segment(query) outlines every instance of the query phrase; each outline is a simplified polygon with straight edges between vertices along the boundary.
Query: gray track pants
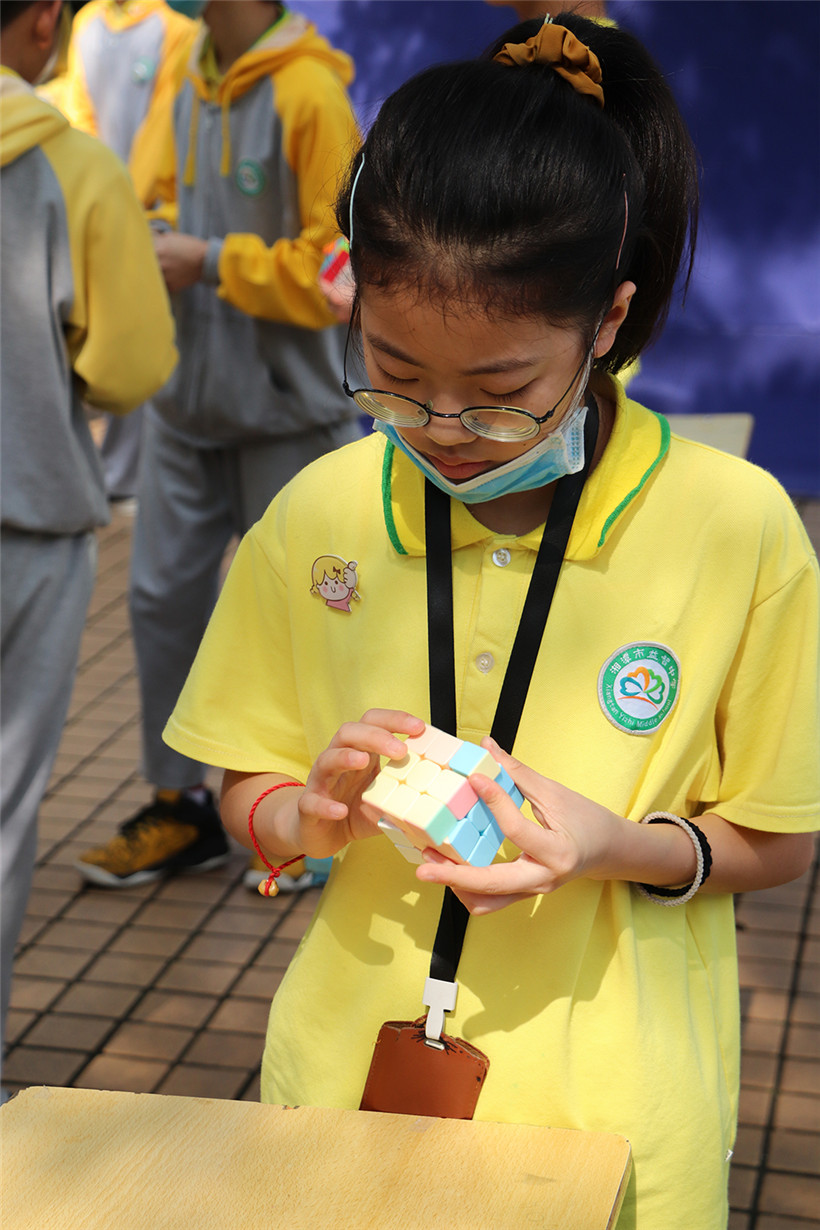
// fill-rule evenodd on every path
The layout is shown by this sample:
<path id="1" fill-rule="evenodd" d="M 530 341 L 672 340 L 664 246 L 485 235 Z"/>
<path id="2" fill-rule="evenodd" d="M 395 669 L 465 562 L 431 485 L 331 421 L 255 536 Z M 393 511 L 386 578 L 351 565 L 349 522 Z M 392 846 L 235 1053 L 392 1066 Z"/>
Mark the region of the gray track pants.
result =
<path id="1" fill-rule="evenodd" d="M 194 448 L 169 431 L 154 411 L 145 414 L 139 503 L 133 544 L 129 598 L 141 693 L 144 775 L 157 788 L 180 789 L 202 782 L 206 767 L 179 754 L 162 742 L 162 732 L 190 670 L 217 596 L 221 561 L 233 534 L 242 535 L 259 519 L 276 493 L 305 465 L 327 452 L 361 436 L 361 428 L 355 420 L 297 436 L 224 448 Z"/>
<path id="2" fill-rule="evenodd" d="M 30 890 L 37 846 L 36 822 L 39 806 L 49 780 L 70 701 L 84 623 L 93 586 L 96 560 L 96 540 L 92 533 L 69 536 L 50 536 L 3 529 L 0 547 L 0 665 L 3 679 L 0 703 L 0 1008 L 3 1037 L 11 983 L 13 957 Z"/>

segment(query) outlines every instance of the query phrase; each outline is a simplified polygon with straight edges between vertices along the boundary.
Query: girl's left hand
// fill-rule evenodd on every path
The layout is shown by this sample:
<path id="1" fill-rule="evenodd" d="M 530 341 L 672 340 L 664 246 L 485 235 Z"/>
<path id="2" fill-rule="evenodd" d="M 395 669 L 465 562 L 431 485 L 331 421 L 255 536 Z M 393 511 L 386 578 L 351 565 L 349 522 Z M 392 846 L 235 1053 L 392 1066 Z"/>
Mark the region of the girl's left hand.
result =
<path id="1" fill-rule="evenodd" d="M 615 870 L 618 842 L 628 821 L 589 799 L 541 775 L 504 753 L 491 738 L 485 738 L 481 744 L 504 767 L 532 807 L 537 825 L 525 818 L 506 793 L 489 778 L 476 774 L 469 779 L 472 786 L 490 808 L 504 833 L 523 853 L 515 861 L 478 868 L 454 863 L 432 848 L 425 851 L 425 862 L 415 873 L 420 881 L 449 885 L 472 915 L 487 914 L 535 895 L 551 893 L 569 881 L 582 876 L 599 879 L 610 878 L 608 868 Z"/>

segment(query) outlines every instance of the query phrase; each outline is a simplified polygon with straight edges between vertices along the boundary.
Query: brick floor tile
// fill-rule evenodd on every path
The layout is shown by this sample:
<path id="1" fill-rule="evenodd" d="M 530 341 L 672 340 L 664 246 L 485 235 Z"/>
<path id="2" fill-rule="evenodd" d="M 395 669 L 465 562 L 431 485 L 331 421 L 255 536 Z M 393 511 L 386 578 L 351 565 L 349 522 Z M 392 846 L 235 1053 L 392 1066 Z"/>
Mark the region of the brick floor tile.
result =
<path id="1" fill-rule="evenodd" d="M 234 993 L 229 999 L 222 1003 L 208 1024 L 208 1030 L 235 1031 L 241 1033 L 255 1034 L 264 1037 L 267 1028 L 270 1004 L 266 1001 L 239 999 Z"/>
<path id="2" fill-rule="evenodd" d="M 135 921 L 138 925 L 143 926 L 174 929 L 189 932 L 200 926 L 207 913 L 207 907 L 202 905 L 151 901 L 146 906 Z"/>
<path id="3" fill-rule="evenodd" d="M 250 1070 L 256 1067 L 261 1060 L 263 1047 L 261 1038 L 253 1035 L 236 1033 L 212 1032 L 208 1030 L 195 1039 L 185 1056 L 187 1062 L 218 1067 L 238 1067 Z"/>
<path id="4" fill-rule="evenodd" d="M 98 1048 L 114 1024 L 114 1020 L 109 1017 L 81 1015 L 58 1012 L 51 1012 L 41 1018 L 29 1033 L 26 1039 L 27 1045 L 86 1052 L 93 1052 Z"/>
<path id="5" fill-rule="evenodd" d="M 75 1051 L 33 1047 L 19 1045 L 12 1048 L 4 1062 L 3 1069 L 4 1080 L 25 1085 L 66 1085 L 71 1079 L 83 1058 Z"/>
<path id="6" fill-rule="evenodd" d="M 791 1018 L 793 1022 L 798 1024 L 820 1026 L 820 996 L 801 992 L 796 996 L 792 1011 Z"/>
<path id="7" fill-rule="evenodd" d="M 195 937 L 187 947 L 185 955 L 187 959 L 208 962 L 219 962 L 242 966 L 251 958 L 259 944 L 255 937 L 202 934 Z"/>
<path id="8" fill-rule="evenodd" d="M 72 952 L 62 948 L 51 948 L 40 945 L 35 945 L 24 953 L 16 963 L 16 972 L 21 975 L 51 977 L 58 979 L 75 978 L 89 962 L 91 955 L 88 951 Z"/>
<path id="9" fill-rule="evenodd" d="M 269 1005 L 271 1000 L 283 977 L 284 971 L 276 971 L 265 968 L 250 968 L 243 973 L 232 989 L 232 995 L 261 1000 Z"/>
<path id="10" fill-rule="evenodd" d="M 148 956 L 172 957 L 188 942 L 184 932 L 172 931 L 166 929 L 132 926 L 122 931 L 108 946 L 108 953 L 125 953 Z"/>
<path id="11" fill-rule="evenodd" d="M 117 924 L 60 919 L 47 927 L 41 940 L 49 947 L 63 949 L 75 949 L 93 952 L 105 948 L 117 930 Z"/>
<path id="12" fill-rule="evenodd" d="M 729 1184 L 729 1197 L 730 1207 L 734 1210 L 750 1210 L 755 1186 L 756 1170 L 746 1166 L 733 1164 L 730 1171 Z"/>
<path id="13" fill-rule="evenodd" d="M 110 1017 L 118 1019 L 127 1014 L 140 995 L 139 989 L 122 985 L 113 985 L 84 980 L 70 985 L 55 1006 L 61 1012 L 84 1014 L 91 1016 Z"/>
<path id="14" fill-rule="evenodd" d="M 284 970 L 288 967 L 298 947 L 298 942 L 294 940 L 284 940 L 277 937 L 266 944 L 253 963 L 254 967 L 270 968 Z"/>
<path id="15" fill-rule="evenodd" d="M 755 1224 L 755 1230 L 816 1230 L 820 1222 L 816 1218 L 809 1219 L 774 1216 L 765 1214 L 759 1216 Z"/>
<path id="16" fill-rule="evenodd" d="M 157 1092 L 171 1095 L 203 1098 L 236 1099 L 248 1080 L 248 1071 L 240 1068 L 218 1068 L 211 1066 L 201 1066 L 190 1064 L 183 1064 L 175 1066 L 159 1087 Z"/>
<path id="17" fill-rule="evenodd" d="M 815 1062 L 789 1059 L 784 1063 L 780 1087 L 787 1092 L 795 1092 L 820 1097 L 820 1055 Z"/>
<path id="18" fill-rule="evenodd" d="M 129 1056 L 147 1059 L 172 1061 L 177 1060 L 193 1036 L 193 1030 L 167 1025 L 135 1021 L 128 1021 L 121 1026 L 106 1043 L 103 1049 L 105 1054 Z"/>
<path id="19" fill-rule="evenodd" d="M 107 1090 L 116 1090 L 128 1092 L 152 1092 L 169 1072 L 169 1064 L 132 1057 L 104 1055 L 96 1055 L 74 1080 L 74 1087 Z"/>
<path id="20" fill-rule="evenodd" d="M 789 1057 L 815 1060 L 820 1058 L 820 1027 L 792 1025 L 789 1030 L 786 1047 L 786 1052 Z"/>
<path id="21" fill-rule="evenodd" d="M 6 1045 L 10 1046 L 17 1042 L 36 1019 L 38 1015 L 36 1011 L 32 1010 L 15 1009 L 9 1008 L 6 1019 L 5 1038 Z"/>
<path id="22" fill-rule="evenodd" d="M 820 965 L 802 963 L 799 973 L 798 984 L 800 992 L 804 993 L 817 995 L 820 994 Z"/>
<path id="23" fill-rule="evenodd" d="M 27 916 L 43 919 L 51 919 L 60 914 L 72 900 L 73 893 L 35 888 L 30 894 L 27 906 Z"/>
<path id="24" fill-rule="evenodd" d="M 76 872 L 72 869 L 68 869 L 46 865 L 36 867 L 33 876 L 33 891 L 49 894 L 60 892 L 72 895 L 76 890 L 77 882 Z"/>
<path id="25" fill-rule="evenodd" d="M 759 987 L 743 987 L 741 991 L 742 1015 L 745 1020 L 781 1021 L 785 1020 L 789 1007 L 788 995 L 784 992 L 765 990 Z"/>
<path id="26" fill-rule="evenodd" d="M 65 980 L 47 979 L 26 976 L 21 974 L 18 967 L 14 971 L 10 999 L 10 1007 L 22 1010 L 45 1010 L 55 1001 L 63 990 L 66 984 Z"/>
<path id="27" fill-rule="evenodd" d="M 238 972 L 232 965 L 210 965 L 178 959 L 157 979 L 157 989 L 184 991 L 190 991 L 216 995 L 224 995 Z"/>
<path id="28" fill-rule="evenodd" d="M 809 1218 L 816 1217 L 820 1204 L 820 1179 L 807 1176 L 787 1176 L 776 1173 L 767 1173 L 763 1181 L 760 1198 L 760 1208 L 764 1211 L 778 1214 Z"/>
<path id="29" fill-rule="evenodd" d="M 86 971 L 86 977 L 93 981 L 144 987 L 149 985 L 154 980 L 166 962 L 162 957 L 139 956 L 125 953 L 102 954 Z"/>
<path id="30" fill-rule="evenodd" d="M 71 920 L 115 923 L 121 925 L 127 922 L 142 906 L 142 901 L 128 894 L 119 892 L 114 893 L 103 890 L 85 889 L 65 911 L 64 917 Z"/>
<path id="31" fill-rule="evenodd" d="M 749 1230 L 750 1224 L 750 1218 L 748 1213 L 744 1211 L 731 1210 L 727 1226 L 727 1230 Z"/>
<path id="32" fill-rule="evenodd" d="M 180 904 L 213 905 L 222 899 L 226 890 L 225 878 L 222 874 L 224 867 L 205 874 L 175 876 L 162 883 L 156 895 L 156 901 L 172 902 Z"/>
<path id="33" fill-rule="evenodd" d="M 219 1002 L 215 996 L 176 993 L 168 991 L 149 991 L 135 1008 L 132 1014 L 132 1018 L 159 1024 L 173 1024 L 198 1028 L 210 1017 Z"/>
<path id="34" fill-rule="evenodd" d="M 777 1055 L 766 1055 L 751 1053 L 743 1053 L 741 1067 L 741 1077 L 743 1085 L 749 1088 L 772 1088 L 774 1083 L 777 1069 Z"/>
<path id="35" fill-rule="evenodd" d="M 751 1088 L 741 1085 L 739 1104 L 739 1123 L 745 1126 L 764 1126 L 767 1122 L 772 1100 L 771 1090 L 760 1088 Z"/>
<path id="36" fill-rule="evenodd" d="M 820 1098 L 793 1093 L 780 1092 L 776 1102 L 774 1122 L 777 1128 L 789 1129 L 812 1132 L 820 1134 Z"/>
<path id="37" fill-rule="evenodd" d="M 18 951 L 33 942 L 39 937 L 41 937 L 50 924 L 48 919 L 27 915 L 24 918 L 20 928 L 17 944 Z"/>
<path id="38" fill-rule="evenodd" d="M 241 1100 L 258 1103 L 261 1101 L 260 1084 L 260 1074 L 256 1072 L 249 1086 L 245 1089 L 241 1095 Z"/>
<path id="39" fill-rule="evenodd" d="M 768 960 L 752 958 L 741 958 L 739 963 L 740 969 L 740 981 L 742 986 L 759 989 L 787 991 L 791 987 L 792 975 L 792 963 L 776 960 Z"/>
<path id="40" fill-rule="evenodd" d="M 738 1129 L 733 1155 L 732 1165 L 755 1166 L 759 1165 L 762 1153 L 764 1138 L 764 1129 L 760 1127 L 752 1127 L 740 1125 Z"/>
<path id="41" fill-rule="evenodd" d="M 99 803 L 110 797 L 112 787 L 110 780 L 93 777 L 85 772 L 68 778 L 62 782 L 60 790 L 61 796 L 67 799 L 85 800 L 93 804 Z"/>
<path id="42" fill-rule="evenodd" d="M 756 930 L 739 931 L 737 935 L 738 952 L 742 961 L 761 959 L 771 959 L 793 962 L 797 952 L 799 937 L 796 932 L 791 934 L 779 932 Z"/>
<path id="43" fill-rule="evenodd" d="M 775 1054 L 779 1052 L 783 1041 L 785 1030 L 785 1022 L 753 1021 L 747 1021 L 742 1028 L 742 1041 L 743 1053 L 756 1053 Z"/>
<path id="44" fill-rule="evenodd" d="M 260 909 L 219 908 L 205 923 L 204 931 L 224 934 L 249 936 L 261 939 L 271 934 L 281 916 L 281 911 L 268 912 L 265 908 L 268 904 L 259 897 Z"/>
<path id="45" fill-rule="evenodd" d="M 820 1154 L 817 1137 L 813 1133 L 775 1130 L 770 1137 L 768 1163 L 771 1168 L 784 1171 L 797 1172 L 820 1176 Z M 816 1212 L 820 1219 L 820 1204 Z"/>
<path id="46" fill-rule="evenodd" d="M 62 788 L 58 796 L 46 797 L 40 807 L 39 816 L 44 819 L 53 818 L 59 820 L 67 820 L 79 822 L 86 818 L 88 814 L 88 806 L 87 802 L 72 798 L 67 798 Z"/>

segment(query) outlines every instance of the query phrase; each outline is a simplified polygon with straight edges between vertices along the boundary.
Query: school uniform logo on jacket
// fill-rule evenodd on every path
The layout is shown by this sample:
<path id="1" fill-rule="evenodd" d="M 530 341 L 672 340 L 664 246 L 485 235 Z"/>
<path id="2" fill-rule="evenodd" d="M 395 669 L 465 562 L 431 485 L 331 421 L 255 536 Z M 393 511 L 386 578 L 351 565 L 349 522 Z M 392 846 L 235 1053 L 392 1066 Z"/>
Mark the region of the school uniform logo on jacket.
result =
<path id="1" fill-rule="evenodd" d="M 361 596 L 356 588 L 358 583 L 357 561 L 353 560 L 347 562 L 342 556 L 326 555 L 317 558 L 312 565 L 311 574 L 311 593 L 323 599 L 327 607 L 351 613 L 350 600 L 361 601 Z"/>
<path id="2" fill-rule="evenodd" d="M 652 642 L 633 642 L 620 648 L 607 659 L 600 672 L 598 680 L 598 697 L 604 714 L 615 726 L 629 734 L 640 734 L 653 732 L 666 720 L 676 703 L 680 682 L 680 665 L 676 656 L 667 646 Z"/>
<path id="3" fill-rule="evenodd" d="M 150 56 L 144 55 L 135 60 L 131 69 L 131 78 L 134 83 L 140 85 L 146 85 L 152 81 L 155 75 L 157 67 L 157 62 Z"/>
<path id="4" fill-rule="evenodd" d="M 260 195 L 266 186 L 266 178 L 262 166 L 257 162 L 249 158 L 243 158 L 237 165 L 235 175 L 235 181 L 240 191 L 245 195 L 254 197 Z"/>

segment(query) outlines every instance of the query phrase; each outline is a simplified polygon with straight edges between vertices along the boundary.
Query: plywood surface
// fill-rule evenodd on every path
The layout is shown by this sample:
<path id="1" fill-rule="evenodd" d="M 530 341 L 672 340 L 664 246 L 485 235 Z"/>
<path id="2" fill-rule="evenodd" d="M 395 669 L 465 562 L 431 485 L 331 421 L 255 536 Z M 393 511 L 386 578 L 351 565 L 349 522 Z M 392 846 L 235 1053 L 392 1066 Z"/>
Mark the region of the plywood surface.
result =
<path id="1" fill-rule="evenodd" d="M 227 1101 L 42 1087 L 23 1091 L 0 1111 L 3 1230 L 247 1230 L 282 1226 L 292 1230 L 414 1230 L 439 1225 L 451 1230 L 522 1230 L 535 1226 L 555 1230 L 603 1230 L 612 1223 L 629 1172 L 630 1148 L 624 1137 L 514 1125 L 419 1118 L 344 1110 L 275 1107 Z"/>

